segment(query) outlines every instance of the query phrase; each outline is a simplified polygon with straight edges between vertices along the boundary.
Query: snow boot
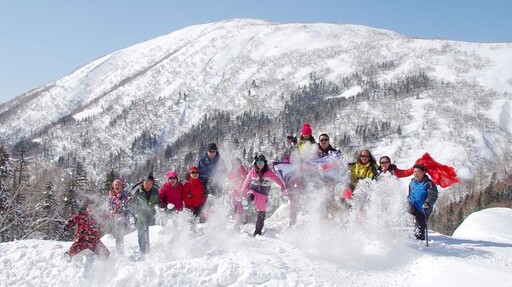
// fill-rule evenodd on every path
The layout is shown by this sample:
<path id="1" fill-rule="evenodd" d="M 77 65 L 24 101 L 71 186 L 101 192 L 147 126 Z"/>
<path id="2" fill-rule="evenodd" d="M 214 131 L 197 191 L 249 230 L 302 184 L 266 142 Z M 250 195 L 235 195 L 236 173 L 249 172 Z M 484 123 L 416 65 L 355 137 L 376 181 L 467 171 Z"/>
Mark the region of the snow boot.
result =
<path id="1" fill-rule="evenodd" d="M 258 211 L 256 224 L 255 227 L 254 236 L 258 235 L 262 235 L 262 230 L 264 226 L 264 222 L 266 214 L 266 212 L 264 211 Z"/>

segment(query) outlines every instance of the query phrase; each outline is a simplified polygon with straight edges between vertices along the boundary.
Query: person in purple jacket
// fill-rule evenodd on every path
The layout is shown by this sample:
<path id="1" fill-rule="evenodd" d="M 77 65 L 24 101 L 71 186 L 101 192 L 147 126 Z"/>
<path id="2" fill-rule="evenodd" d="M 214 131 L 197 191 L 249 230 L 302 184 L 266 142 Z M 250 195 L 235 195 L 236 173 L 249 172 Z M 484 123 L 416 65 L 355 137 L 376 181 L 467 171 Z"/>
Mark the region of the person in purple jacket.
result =
<path id="1" fill-rule="evenodd" d="M 242 194 L 247 193 L 247 196 L 242 199 L 242 205 L 247 206 L 250 202 L 254 201 L 256 206 L 257 214 L 257 219 L 255 227 L 254 236 L 262 234 L 262 230 L 264 226 L 264 222 L 266 214 L 267 202 L 268 195 L 270 191 L 272 181 L 279 185 L 283 194 L 287 193 L 284 185 L 278 177 L 268 166 L 267 161 L 264 155 L 255 155 L 253 166 L 249 172 L 242 185 Z"/>

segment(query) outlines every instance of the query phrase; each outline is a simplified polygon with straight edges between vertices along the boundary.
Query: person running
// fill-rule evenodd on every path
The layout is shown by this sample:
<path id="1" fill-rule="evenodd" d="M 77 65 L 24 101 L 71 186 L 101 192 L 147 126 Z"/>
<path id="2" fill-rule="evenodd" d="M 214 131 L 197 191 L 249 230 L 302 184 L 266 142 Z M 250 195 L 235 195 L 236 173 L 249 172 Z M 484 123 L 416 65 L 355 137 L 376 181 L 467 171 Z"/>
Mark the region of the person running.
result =
<path id="1" fill-rule="evenodd" d="M 350 175 L 350 180 L 349 184 L 345 190 L 343 194 L 342 198 L 347 199 L 351 199 L 354 191 L 357 185 L 358 181 L 368 178 L 369 179 L 375 179 L 379 175 L 377 170 L 378 166 L 375 159 L 369 150 L 365 149 L 360 151 L 356 162 L 349 163 L 348 167 Z"/>
<path id="2" fill-rule="evenodd" d="M 197 166 L 199 170 L 199 178 L 203 184 L 206 189 L 206 194 L 216 196 L 222 189 L 223 183 L 223 179 L 227 179 L 227 169 L 225 164 L 221 157 L 217 147 L 216 143 L 211 143 L 208 145 L 208 149 L 205 155 L 198 160 Z"/>
<path id="3" fill-rule="evenodd" d="M 241 203 L 241 199 L 247 195 L 243 193 L 242 194 L 241 189 L 242 185 L 248 173 L 246 168 L 240 159 L 234 158 L 231 165 L 231 170 L 229 174 L 229 179 L 231 186 L 231 191 L 230 195 L 235 219 L 235 229 L 238 230 L 243 223 L 244 209 Z"/>
<path id="4" fill-rule="evenodd" d="M 166 175 L 167 181 L 162 186 L 159 191 L 159 195 L 160 207 L 168 211 L 173 210 L 178 212 L 183 210 L 183 185 L 178 179 L 178 173 L 175 171 L 169 171 Z"/>
<path id="5" fill-rule="evenodd" d="M 191 166 L 188 173 L 187 180 L 184 185 L 183 190 L 183 198 L 185 205 L 185 207 L 192 211 L 193 215 L 198 218 L 203 222 L 206 220 L 202 215 L 202 211 L 204 206 L 206 202 L 206 193 L 205 188 L 203 184 L 199 178 L 199 168 L 196 166 Z"/>
<path id="6" fill-rule="evenodd" d="M 284 185 L 275 173 L 270 169 L 269 169 L 267 161 L 264 155 L 255 155 L 253 166 L 249 172 L 242 186 L 242 193 L 247 193 L 248 195 L 242 199 L 242 205 L 247 206 L 250 202 L 254 201 L 256 205 L 257 215 L 257 220 L 255 226 L 254 236 L 261 235 L 266 215 L 267 203 L 268 195 L 270 191 L 272 181 L 281 187 L 282 194 L 286 194 L 286 189 Z"/>
<path id="7" fill-rule="evenodd" d="M 408 198 L 408 212 L 415 217 L 415 225 L 414 234 L 417 240 L 425 240 L 426 223 L 433 210 L 435 202 L 437 201 L 438 195 L 438 190 L 435 184 L 426 173 L 427 170 L 423 164 L 415 164 L 413 167 L 413 177 L 409 185 Z"/>
<path id="8" fill-rule="evenodd" d="M 108 209 L 109 213 L 107 216 L 107 220 L 108 230 L 111 232 L 115 239 L 116 247 L 117 251 L 122 254 L 124 253 L 124 236 L 129 228 L 129 216 L 128 203 L 130 202 L 131 198 L 124 189 L 125 185 L 120 179 L 115 179 L 112 183 L 112 188 L 109 192 L 108 201 Z"/>
<path id="9" fill-rule="evenodd" d="M 68 256 L 73 257 L 84 250 L 89 249 L 95 254 L 103 258 L 109 257 L 110 253 L 107 247 L 100 241 L 100 228 L 97 220 L 93 217 L 94 211 L 94 203 L 91 199 L 86 199 L 78 213 L 74 214 L 70 219 L 65 222 L 64 229 L 67 230 L 76 226 L 75 238 L 73 243 L 70 248 L 66 253 Z"/>
<path id="10" fill-rule="evenodd" d="M 149 252 L 149 226 L 155 225 L 155 218 L 156 212 L 155 207 L 158 207 L 159 203 L 159 193 L 154 184 L 155 180 L 152 174 L 149 174 L 148 176 L 137 189 L 134 194 L 133 202 L 134 206 L 135 224 L 137 230 L 139 249 L 142 257 Z"/>

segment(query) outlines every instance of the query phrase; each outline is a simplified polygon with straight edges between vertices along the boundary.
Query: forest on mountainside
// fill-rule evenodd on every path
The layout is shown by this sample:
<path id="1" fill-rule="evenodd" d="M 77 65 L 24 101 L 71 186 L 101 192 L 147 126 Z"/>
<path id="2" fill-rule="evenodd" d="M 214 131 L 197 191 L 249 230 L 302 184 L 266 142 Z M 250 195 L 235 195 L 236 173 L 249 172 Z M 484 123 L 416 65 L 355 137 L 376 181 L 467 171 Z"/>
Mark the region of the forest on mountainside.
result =
<path id="1" fill-rule="evenodd" d="M 400 138 L 403 126 L 408 122 L 409 108 L 402 100 L 422 95 L 435 94 L 434 102 L 448 95 L 454 98 L 453 102 L 468 101 L 469 95 L 463 91 L 454 93 L 460 86 L 435 81 L 421 71 L 389 82 L 377 82 L 372 76 L 394 63 L 386 62 L 371 68 L 355 73 L 336 82 L 327 81 L 312 73 L 308 84 L 296 88 L 285 103 L 283 111 L 275 118 L 265 114 L 256 106 L 238 115 L 224 111 L 216 111 L 204 116 L 201 122 L 179 136 L 173 143 L 163 146 L 155 130 L 145 129 L 131 144 L 132 151 L 147 155 L 145 162 L 138 162 L 130 174 L 120 174 L 120 167 L 131 159 L 123 150 L 110 151 L 103 168 L 92 167 L 102 174 L 95 178 L 102 178 L 94 183 L 84 167 L 85 160 L 76 156 L 73 150 L 61 156 L 54 162 L 49 161 L 48 150 L 45 143 L 23 139 L 9 150 L 5 146 L 0 146 L 0 227 L 1 241 L 30 238 L 69 240 L 72 235 L 63 231 L 62 224 L 73 213 L 77 211 L 80 203 L 86 196 L 105 197 L 114 178 L 122 177 L 129 183 L 134 183 L 151 173 L 159 176 L 168 170 L 170 165 L 182 174 L 201 156 L 209 142 L 226 143 L 248 166 L 252 161 L 254 154 L 263 150 L 269 159 L 281 160 L 288 151 L 287 136 L 296 134 L 304 122 L 313 123 L 317 130 L 334 123 L 340 128 L 331 137 L 331 143 L 345 155 L 351 155 L 364 147 L 370 148 L 386 138 Z M 481 168 L 473 179 L 455 186 L 451 194 L 440 199 L 435 211 L 431 218 L 431 227 L 445 234 L 451 234 L 455 229 L 471 212 L 490 207 L 511 205 L 512 195 L 509 161 L 505 157 L 496 162 L 496 170 Z M 485 128 L 488 123 L 478 113 L 468 114 L 453 106 L 444 103 L 430 107 L 438 113 L 462 118 L 465 123 Z M 381 112 L 379 117 L 366 113 L 359 113 L 358 107 L 365 101 Z M 363 88 L 356 95 L 345 97 L 339 95 L 355 84 Z M 464 141 L 463 137 L 457 137 L 461 129 L 453 128 L 452 135 L 455 141 Z M 425 129 L 433 133 L 435 123 L 426 120 Z M 483 108 L 488 104 L 488 98 L 478 98 L 479 105 Z M 88 148 L 85 140 L 81 148 Z"/>

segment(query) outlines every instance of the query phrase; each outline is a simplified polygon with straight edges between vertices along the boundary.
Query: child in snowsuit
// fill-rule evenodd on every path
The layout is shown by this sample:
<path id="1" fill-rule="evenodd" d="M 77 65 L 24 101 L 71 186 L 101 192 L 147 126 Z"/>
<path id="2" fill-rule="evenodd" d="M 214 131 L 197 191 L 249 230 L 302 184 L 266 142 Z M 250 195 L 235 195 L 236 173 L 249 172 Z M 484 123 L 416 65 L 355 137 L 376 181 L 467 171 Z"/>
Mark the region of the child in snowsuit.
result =
<path id="1" fill-rule="evenodd" d="M 79 212 L 73 215 L 65 224 L 65 231 L 75 226 L 76 226 L 76 232 L 75 239 L 67 254 L 72 257 L 86 249 L 90 249 L 97 255 L 101 257 L 109 257 L 110 253 L 106 246 L 100 241 L 100 230 L 99 225 L 92 215 L 94 211 L 94 203 L 90 200 L 86 200 Z"/>
<path id="2" fill-rule="evenodd" d="M 203 222 L 206 219 L 201 217 L 202 210 L 206 201 L 206 194 L 205 187 L 199 178 L 199 168 L 196 166 L 191 166 L 189 169 L 188 179 L 185 183 L 183 189 L 183 198 L 186 208 L 190 209 L 196 217 L 200 218 Z"/>
<path id="3" fill-rule="evenodd" d="M 245 207 L 249 202 L 255 201 L 257 213 L 257 219 L 255 227 L 254 236 L 261 235 L 264 224 L 268 199 L 268 195 L 270 191 L 270 183 L 273 181 L 280 186 L 283 194 L 286 194 L 286 189 L 284 185 L 278 177 L 268 166 L 266 158 L 262 155 L 257 155 L 255 159 L 253 166 L 246 178 L 242 186 L 242 193 L 247 193 L 248 195 L 242 199 L 242 203 Z"/>
<path id="4" fill-rule="evenodd" d="M 122 254 L 124 251 L 124 236 L 126 232 L 129 228 L 129 213 L 127 205 L 132 198 L 124 191 L 124 183 L 119 179 L 117 179 L 112 182 L 112 188 L 109 192 L 108 203 L 108 207 L 109 213 L 107 216 L 107 220 L 109 229 L 115 239 L 116 245 L 116 249 Z"/>

